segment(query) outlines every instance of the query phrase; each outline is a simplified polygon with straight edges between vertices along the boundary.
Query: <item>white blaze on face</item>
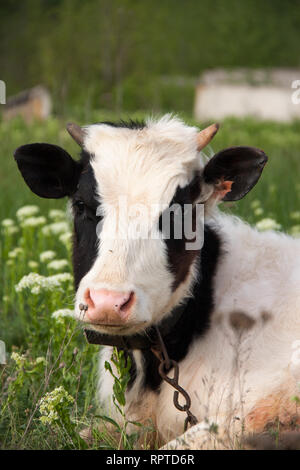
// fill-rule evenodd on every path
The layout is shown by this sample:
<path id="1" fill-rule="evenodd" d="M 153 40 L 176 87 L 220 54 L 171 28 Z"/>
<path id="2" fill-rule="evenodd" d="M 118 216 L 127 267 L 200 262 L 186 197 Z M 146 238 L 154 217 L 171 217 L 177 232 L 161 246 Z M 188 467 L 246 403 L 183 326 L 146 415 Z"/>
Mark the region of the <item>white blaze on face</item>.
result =
<path id="1" fill-rule="evenodd" d="M 178 292 L 172 293 L 173 276 L 168 268 L 168 260 L 165 242 L 159 237 L 145 238 L 144 234 L 152 230 L 158 234 L 158 219 L 161 207 L 168 206 L 172 199 L 178 186 L 184 187 L 189 183 L 200 164 L 196 138 L 197 129 L 185 125 L 177 119 L 167 116 L 158 121 L 148 121 L 144 129 L 132 129 L 116 127 L 104 124 L 88 126 L 83 147 L 92 155 L 91 165 L 94 172 L 102 215 L 101 232 L 97 258 L 92 268 L 81 281 L 77 293 L 76 312 L 84 296 L 86 289 L 106 289 L 110 291 L 126 292 L 131 291 L 135 293 L 136 301 L 128 324 L 142 322 L 152 322 L 173 306 L 172 302 L 178 302 Z M 119 228 L 123 229 L 125 233 L 134 233 L 138 230 L 144 236 L 136 238 L 121 239 L 115 236 L 116 220 Z"/>

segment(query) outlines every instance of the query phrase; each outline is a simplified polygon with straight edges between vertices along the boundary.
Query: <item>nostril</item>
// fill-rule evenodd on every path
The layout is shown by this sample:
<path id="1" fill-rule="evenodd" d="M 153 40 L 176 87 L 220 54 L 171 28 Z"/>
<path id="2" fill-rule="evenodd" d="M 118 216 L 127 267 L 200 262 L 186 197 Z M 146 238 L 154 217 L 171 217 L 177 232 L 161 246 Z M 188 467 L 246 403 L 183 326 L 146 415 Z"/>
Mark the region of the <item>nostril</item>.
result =
<path id="1" fill-rule="evenodd" d="M 91 295 L 89 287 L 88 290 L 87 288 L 84 294 L 84 300 L 88 306 L 90 308 L 94 308 L 95 306 L 94 302 L 93 301 Z"/>
<path id="2" fill-rule="evenodd" d="M 127 297 L 125 297 L 123 302 L 120 306 L 120 312 L 126 314 L 131 308 L 135 301 L 135 295 L 133 291 L 131 291 Z"/>

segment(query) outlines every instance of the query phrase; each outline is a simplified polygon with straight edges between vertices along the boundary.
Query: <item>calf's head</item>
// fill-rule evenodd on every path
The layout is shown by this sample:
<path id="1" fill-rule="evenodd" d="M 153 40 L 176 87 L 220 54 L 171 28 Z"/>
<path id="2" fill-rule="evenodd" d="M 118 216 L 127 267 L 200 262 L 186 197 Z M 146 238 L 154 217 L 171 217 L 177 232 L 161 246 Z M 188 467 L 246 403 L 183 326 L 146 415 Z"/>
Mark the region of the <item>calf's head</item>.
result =
<path id="1" fill-rule="evenodd" d="M 25 145 L 16 150 L 15 159 L 26 183 L 36 195 L 46 198 L 70 197 L 74 219 L 73 259 L 76 291 L 75 311 L 78 318 L 83 318 L 78 306 L 85 303 L 88 307 L 83 319 L 92 328 L 105 333 L 130 334 L 140 331 L 164 318 L 183 297 L 188 294 L 196 273 L 196 261 L 199 249 L 187 249 L 186 238 L 174 236 L 174 217 L 169 219 L 171 225 L 168 237 L 162 236 L 162 217 L 169 206 L 191 207 L 192 220 L 195 225 L 195 203 L 213 204 L 221 200 L 227 201 L 240 199 L 256 184 L 267 160 L 266 155 L 260 150 L 249 147 L 232 147 L 218 153 L 205 164 L 202 151 L 217 131 L 218 126 L 213 125 L 200 132 L 195 128 L 187 126 L 175 117 L 167 116 L 159 120 L 149 120 L 144 123 L 115 124 L 101 123 L 81 128 L 73 124 L 68 125 L 68 131 L 82 148 L 81 157 L 77 162 L 63 149 L 55 145 L 40 143 Z"/>

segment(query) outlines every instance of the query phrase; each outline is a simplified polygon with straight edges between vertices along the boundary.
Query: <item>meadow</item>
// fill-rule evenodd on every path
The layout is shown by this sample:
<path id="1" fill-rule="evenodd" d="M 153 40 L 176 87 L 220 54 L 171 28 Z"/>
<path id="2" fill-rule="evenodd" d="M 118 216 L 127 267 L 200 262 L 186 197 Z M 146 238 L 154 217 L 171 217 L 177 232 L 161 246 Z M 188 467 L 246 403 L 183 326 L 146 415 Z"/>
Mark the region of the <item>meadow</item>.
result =
<path id="1" fill-rule="evenodd" d="M 71 263 L 71 222 L 66 214 L 67 201 L 43 200 L 32 194 L 21 178 L 13 158 L 14 149 L 23 144 L 35 142 L 47 142 L 62 146 L 76 158 L 78 149 L 65 130 L 64 122 L 52 117 L 46 123 L 36 122 L 29 125 L 18 119 L 8 122 L 0 122 L 0 314 L 0 340 L 5 341 L 7 352 L 7 364 L 0 367 L 0 449 L 40 449 L 131 448 L 137 435 L 129 436 L 127 432 L 127 422 L 124 413 L 124 391 L 129 377 L 122 357 L 114 358 L 120 366 L 115 381 L 115 405 L 122 417 L 123 426 L 119 426 L 108 417 L 102 415 L 94 400 L 97 378 L 97 359 L 98 347 L 87 344 L 81 328 L 72 318 L 74 292 Z M 222 124 L 212 146 L 214 152 L 233 145 L 252 145 L 263 149 L 270 159 L 257 186 L 241 202 L 223 204 L 223 209 L 240 216 L 260 230 L 274 229 L 286 232 L 296 237 L 300 237 L 300 122 L 285 124 L 270 122 L 259 122 L 253 119 L 227 119 Z M 89 425 L 95 428 L 93 443 L 87 444 L 79 435 L 80 430 Z M 117 117 L 109 113 L 92 112 L 88 122 L 97 122 Z M 116 428 L 118 438 L 114 437 L 108 432 L 97 432 L 96 427 L 100 423 L 109 423 Z M 140 113 L 129 117 L 142 118 L 144 113 Z M 194 124 L 189 117 L 183 116 L 189 123 Z M 117 116 L 126 119 L 127 115 Z"/>

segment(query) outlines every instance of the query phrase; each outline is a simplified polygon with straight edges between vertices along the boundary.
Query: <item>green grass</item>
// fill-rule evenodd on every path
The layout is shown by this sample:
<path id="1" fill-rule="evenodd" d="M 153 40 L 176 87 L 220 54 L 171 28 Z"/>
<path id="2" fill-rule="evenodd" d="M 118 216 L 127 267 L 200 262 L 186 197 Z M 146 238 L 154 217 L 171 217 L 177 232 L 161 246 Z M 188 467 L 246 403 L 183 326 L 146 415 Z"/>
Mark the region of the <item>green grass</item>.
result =
<path id="1" fill-rule="evenodd" d="M 13 158 L 14 149 L 23 144 L 34 142 L 47 142 L 60 145 L 76 157 L 78 149 L 64 129 L 64 123 L 53 118 L 45 123 L 37 123 L 27 126 L 20 120 L 0 124 L 0 196 L 0 339 L 5 340 L 8 353 L 8 364 L 0 370 L 0 448 L 35 448 L 54 449 L 87 448 L 77 432 L 94 420 L 94 425 L 108 421 L 107 417 L 93 418 L 98 412 L 94 400 L 96 381 L 96 365 L 97 347 L 86 344 L 82 331 L 71 318 L 51 315 L 57 310 L 73 308 L 73 289 L 69 234 L 71 228 L 64 223 L 59 229 L 51 224 L 66 220 L 64 215 L 59 213 L 53 214 L 50 209 L 65 209 L 66 201 L 55 201 L 41 199 L 31 193 L 21 178 Z M 226 119 L 213 143 L 214 152 L 232 145 L 252 145 L 263 149 L 269 157 L 269 161 L 258 184 L 245 199 L 235 204 L 228 204 L 224 209 L 241 216 L 250 223 L 254 224 L 265 218 L 271 218 L 286 231 L 296 234 L 300 232 L 299 198 L 300 194 L 300 121 L 289 124 L 261 123 L 251 119 L 240 120 Z M 129 447 L 133 445 L 132 440 L 126 434 L 126 421 L 124 417 L 124 427 L 118 430 L 119 439 L 114 440 L 109 433 L 96 433 L 95 441 L 89 448 L 117 448 L 121 445 Z M 17 291 L 15 287 L 23 277 L 32 272 L 38 273 L 47 284 L 56 273 L 66 273 L 66 279 L 58 281 L 57 287 L 40 287 L 41 278 Z M 27 204 L 39 207 L 32 222 L 39 225 L 32 226 L 16 213 L 19 208 Z M 50 260 L 40 259 L 41 252 L 53 250 L 55 260 L 66 260 L 56 272 Z M 94 122 L 117 118 L 109 113 L 93 113 L 88 122 Z M 61 397 L 61 402 L 56 404 L 52 410 L 46 406 L 50 397 L 55 401 L 55 396 Z M 8 218 L 13 220 L 11 228 L 2 226 L 1 221 Z M 140 113 L 132 117 L 142 118 L 144 113 Z M 82 120 L 72 117 L 81 124 L 86 124 Z M 187 122 L 193 123 L 192 119 L 186 118 Z"/>

